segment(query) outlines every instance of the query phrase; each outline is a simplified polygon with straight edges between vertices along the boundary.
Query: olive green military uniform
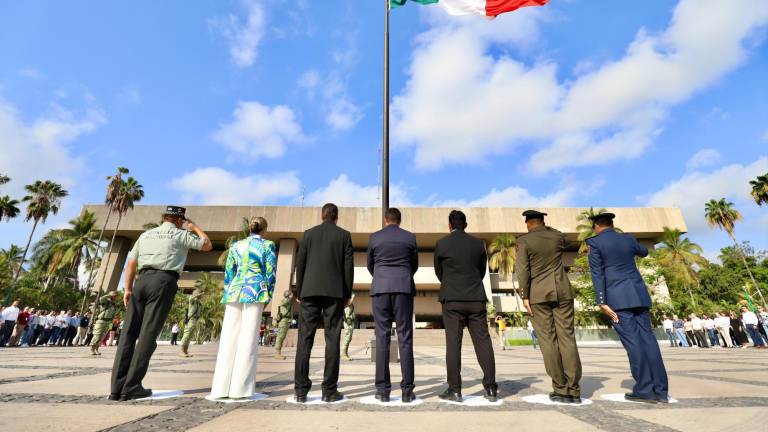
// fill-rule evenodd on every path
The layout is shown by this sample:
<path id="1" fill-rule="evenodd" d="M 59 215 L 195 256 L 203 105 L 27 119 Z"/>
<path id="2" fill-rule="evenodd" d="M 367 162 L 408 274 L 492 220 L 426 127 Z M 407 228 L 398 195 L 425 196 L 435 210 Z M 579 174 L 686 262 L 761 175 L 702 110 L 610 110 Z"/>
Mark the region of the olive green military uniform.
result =
<path id="1" fill-rule="evenodd" d="M 201 303 L 199 299 L 203 292 L 195 291 L 189 298 L 187 312 L 187 321 L 184 327 L 181 345 L 181 351 L 180 355 L 186 357 L 191 357 L 188 352 L 188 349 L 193 335 L 197 329 L 201 311 Z"/>
<path id="2" fill-rule="evenodd" d="M 356 317 L 355 316 L 354 305 L 350 303 L 344 310 L 344 322 L 343 320 L 344 331 L 343 342 L 342 359 L 347 360 L 351 360 L 348 353 L 349 347 L 351 343 L 354 331 L 355 321 Z"/>
<path id="3" fill-rule="evenodd" d="M 576 344 L 574 325 L 574 293 L 565 270 L 562 257 L 566 246 L 565 235 L 552 227 L 540 226 L 517 238 L 517 257 L 516 268 L 523 299 L 529 299 L 533 313 L 531 320 L 540 344 L 546 370 L 552 381 L 554 392 L 565 396 L 580 397 L 580 382 L 582 371 L 580 359 Z"/>
<path id="4" fill-rule="evenodd" d="M 278 331 L 275 343 L 275 352 L 274 356 L 276 359 L 283 360 L 286 358 L 281 352 L 288 330 L 289 330 L 292 317 L 292 308 L 293 300 L 290 292 L 286 291 L 284 297 L 278 307 L 276 317 Z"/>
<path id="5" fill-rule="evenodd" d="M 112 323 L 117 311 L 116 301 L 112 299 L 117 293 L 109 293 L 99 298 L 99 312 L 94 323 L 92 340 L 91 341 L 91 355 L 100 355 L 99 349 L 102 339 L 107 332 L 111 329 Z"/>

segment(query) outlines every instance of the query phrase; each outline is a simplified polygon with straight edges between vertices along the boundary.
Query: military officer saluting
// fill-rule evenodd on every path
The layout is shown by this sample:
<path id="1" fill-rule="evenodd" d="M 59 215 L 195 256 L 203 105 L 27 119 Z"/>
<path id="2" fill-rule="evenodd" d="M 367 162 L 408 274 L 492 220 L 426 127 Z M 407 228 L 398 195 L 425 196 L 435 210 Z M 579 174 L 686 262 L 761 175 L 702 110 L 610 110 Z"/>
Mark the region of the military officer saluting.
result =
<path id="1" fill-rule="evenodd" d="M 198 288 L 194 290 L 194 291 L 188 300 L 188 306 L 186 314 L 186 320 L 182 339 L 180 357 L 193 357 L 187 352 L 194 332 L 197 329 L 202 309 L 200 299 L 203 294 L 202 290 Z"/>
<path id="2" fill-rule="evenodd" d="M 178 288 L 177 281 L 184 266 L 189 249 L 208 251 L 212 250 L 212 244 L 205 232 L 185 217 L 186 209 L 181 207 L 168 206 L 163 216 L 163 222 L 159 227 L 146 231 L 138 238 L 128 256 L 124 285 L 125 290 L 124 301 L 127 310 L 124 326 L 115 357 L 111 380 L 110 400 L 125 400 L 138 399 L 151 396 L 151 390 L 143 388 L 142 381 L 147 371 L 150 359 L 156 347 L 156 340 L 168 315 Z M 138 270 L 139 277 L 133 284 Z M 187 230 L 182 229 L 186 221 Z"/>
<path id="3" fill-rule="evenodd" d="M 530 316 L 535 331 L 539 341 L 546 371 L 552 380 L 553 392 L 549 396 L 551 401 L 565 403 L 581 403 L 580 392 L 580 382 L 582 370 L 579 354 L 576 345 L 574 323 L 574 294 L 563 264 L 563 253 L 566 247 L 565 234 L 544 224 L 544 217 L 548 214 L 533 210 L 526 210 L 523 214 L 529 232 L 516 238 L 517 255 L 516 270 L 525 308 Z"/>
<path id="4" fill-rule="evenodd" d="M 652 302 L 646 285 L 636 265 L 635 258 L 648 256 L 648 250 L 631 235 L 615 232 L 613 220 L 616 216 L 612 213 L 602 213 L 591 217 L 596 235 L 586 241 L 589 248 L 589 265 L 597 302 L 604 314 L 610 317 L 624 347 L 628 354 L 632 375 L 636 382 L 632 392 L 625 395 L 626 400 L 650 403 L 668 403 L 668 379 L 658 343 L 652 329 L 649 312 Z"/>
<path id="5" fill-rule="evenodd" d="M 93 327 L 93 335 L 91 341 L 91 355 L 101 355 L 99 348 L 104 335 L 108 332 L 111 327 L 112 323 L 117 311 L 117 306 L 116 302 L 117 296 L 117 291 L 111 291 L 99 299 L 99 311 Z"/>
<path id="6" fill-rule="evenodd" d="M 276 317 L 278 331 L 275 344 L 274 358 L 280 360 L 285 360 L 286 358 L 281 351 L 290 326 L 292 317 L 293 295 L 291 291 L 285 291 L 283 299 L 278 306 Z"/>

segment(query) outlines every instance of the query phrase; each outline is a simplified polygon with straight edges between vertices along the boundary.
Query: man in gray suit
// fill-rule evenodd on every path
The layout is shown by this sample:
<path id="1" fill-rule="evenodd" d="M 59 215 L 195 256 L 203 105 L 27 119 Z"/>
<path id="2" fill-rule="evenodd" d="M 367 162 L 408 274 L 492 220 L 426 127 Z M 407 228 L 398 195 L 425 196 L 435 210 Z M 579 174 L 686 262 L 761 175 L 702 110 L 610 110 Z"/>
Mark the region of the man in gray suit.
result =
<path id="1" fill-rule="evenodd" d="M 369 240 L 367 266 L 373 277 L 371 292 L 373 313 L 376 326 L 376 398 L 383 402 L 389 402 L 391 387 L 389 360 L 392 321 L 396 321 L 402 378 L 401 385 L 403 403 L 411 403 L 415 398 L 414 391 L 414 367 L 412 333 L 415 287 L 413 276 L 418 268 L 418 255 L 415 235 L 400 228 L 401 214 L 397 208 L 390 208 L 385 213 L 385 228 L 371 235 Z"/>

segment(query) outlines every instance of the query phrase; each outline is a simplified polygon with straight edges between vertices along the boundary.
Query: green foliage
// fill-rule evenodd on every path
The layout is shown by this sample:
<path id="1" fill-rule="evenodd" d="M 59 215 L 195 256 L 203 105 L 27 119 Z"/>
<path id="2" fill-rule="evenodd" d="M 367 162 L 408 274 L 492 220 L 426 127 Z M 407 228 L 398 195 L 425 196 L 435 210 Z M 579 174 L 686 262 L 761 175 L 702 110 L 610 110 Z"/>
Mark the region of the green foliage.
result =
<path id="1" fill-rule="evenodd" d="M 751 189 L 750 194 L 756 203 L 761 206 L 764 204 L 768 204 L 768 173 L 756 177 L 758 178 L 749 182 Z"/>
<path id="2" fill-rule="evenodd" d="M 507 346 L 532 346 L 532 340 L 530 339 L 507 339 Z"/>
<path id="3" fill-rule="evenodd" d="M 489 267 L 499 273 L 505 279 L 513 273 L 516 259 L 515 237 L 509 234 L 501 234 L 494 238 L 493 242 L 488 247 Z"/>

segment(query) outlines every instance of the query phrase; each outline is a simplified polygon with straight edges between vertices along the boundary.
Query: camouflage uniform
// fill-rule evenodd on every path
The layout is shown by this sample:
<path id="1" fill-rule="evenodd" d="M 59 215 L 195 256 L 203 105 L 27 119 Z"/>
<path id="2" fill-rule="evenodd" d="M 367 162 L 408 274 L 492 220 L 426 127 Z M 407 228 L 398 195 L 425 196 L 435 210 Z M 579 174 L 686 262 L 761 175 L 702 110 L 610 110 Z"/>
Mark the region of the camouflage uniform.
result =
<path id="1" fill-rule="evenodd" d="M 202 291 L 195 290 L 188 300 L 187 319 L 184 327 L 181 345 L 181 353 L 178 355 L 185 357 L 192 357 L 188 352 L 188 348 L 192 337 L 197 328 L 198 322 L 200 318 L 201 310 L 201 303 L 199 299 L 202 295 Z"/>
<path id="2" fill-rule="evenodd" d="M 286 291 L 283 299 L 279 305 L 277 310 L 276 317 L 278 331 L 275 344 L 275 352 L 274 356 L 276 359 L 283 360 L 286 358 L 281 352 L 282 347 L 288 331 L 292 317 L 292 308 L 293 300 L 290 291 Z"/>
<path id="3" fill-rule="evenodd" d="M 99 312 L 94 323 L 92 340 L 91 341 L 91 355 L 101 355 L 99 348 L 103 337 L 111 328 L 113 320 L 117 312 L 117 305 L 114 298 L 118 294 L 115 292 L 111 292 L 99 298 Z"/>
<path id="4" fill-rule="evenodd" d="M 348 350 L 352 340 L 354 330 L 355 322 L 355 317 L 354 306 L 352 303 L 344 309 L 344 334 L 342 356 L 343 360 L 351 360 L 348 353 Z"/>

